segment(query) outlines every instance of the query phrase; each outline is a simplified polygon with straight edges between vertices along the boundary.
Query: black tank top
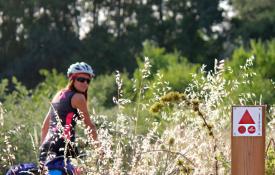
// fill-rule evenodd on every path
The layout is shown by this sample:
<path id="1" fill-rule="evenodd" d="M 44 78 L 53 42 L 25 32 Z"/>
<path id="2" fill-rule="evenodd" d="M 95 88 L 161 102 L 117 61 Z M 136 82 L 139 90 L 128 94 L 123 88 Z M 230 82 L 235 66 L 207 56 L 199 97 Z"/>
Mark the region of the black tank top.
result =
<path id="1" fill-rule="evenodd" d="M 55 139 L 64 139 L 69 140 L 73 142 L 75 141 L 75 128 L 76 122 L 79 117 L 77 110 L 77 109 L 73 108 L 71 104 L 71 100 L 73 96 L 76 92 L 71 90 L 62 90 L 60 93 L 57 101 L 51 104 L 50 117 L 51 115 L 49 131 L 53 137 L 50 138 L 57 140 Z"/>

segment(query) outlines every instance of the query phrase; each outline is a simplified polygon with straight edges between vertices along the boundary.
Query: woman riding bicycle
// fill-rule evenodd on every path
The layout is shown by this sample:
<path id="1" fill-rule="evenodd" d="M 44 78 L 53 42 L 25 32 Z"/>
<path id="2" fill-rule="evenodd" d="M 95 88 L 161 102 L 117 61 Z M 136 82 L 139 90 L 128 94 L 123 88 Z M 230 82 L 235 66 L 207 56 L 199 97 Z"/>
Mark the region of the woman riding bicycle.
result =
<path id="1" fill-rule="evenodd" d="M 45 162 L 50 155 L 59 156 L 63 156 L 67 158 L 72 157 L 77 157 L 78 153 L 75 143 L 75 127 L 77 119 L 83 119 L 86 126 L 89 130 L 90 136 L 93 141 L 97 142 L 97 136 L 96 127 L 90 118 L 87 106 L 87 94 L 88 88 L 90 81 L 94 76 L 92 68 L 87 64 L 83 62 L 77 62 L 69 67 L 67 74 L 69 81 L 65 88 L 56 93 L 51 102 L 51 106 L 48 113 L 45 118 L 42 126 L 41 137 L 40 157 L 39 157 L 41 170 L 43 171 L 44 165 Z"/>

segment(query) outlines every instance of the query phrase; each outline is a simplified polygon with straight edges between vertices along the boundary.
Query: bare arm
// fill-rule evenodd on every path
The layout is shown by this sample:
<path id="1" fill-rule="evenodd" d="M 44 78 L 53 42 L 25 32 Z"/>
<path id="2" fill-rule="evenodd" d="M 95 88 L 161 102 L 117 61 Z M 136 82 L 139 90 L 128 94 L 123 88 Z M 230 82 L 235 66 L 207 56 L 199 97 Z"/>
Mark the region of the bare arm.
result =
<path id="1" fill-rule="evenodd" d="M 43 122 L 41 130 L 41 145 L 43 143 L 48 132 L 50 119 L 50 110 L 49 110 Z"/>
<path id="2" fill-rule="evenodd" d="M 97 141 L 97 136 L 96 127 L 92 121 L 91 121 L 88 110 L 87 105 L 87 103 L 84 95 L 79 93 L 77 93 L 72 97 L 72 101 L 71 102 L 73 107 L 78 109 L 82 112 L 83 116 L 83 119 L 86 126 L 89 130 L 90 136 L 94 141 Z"/>

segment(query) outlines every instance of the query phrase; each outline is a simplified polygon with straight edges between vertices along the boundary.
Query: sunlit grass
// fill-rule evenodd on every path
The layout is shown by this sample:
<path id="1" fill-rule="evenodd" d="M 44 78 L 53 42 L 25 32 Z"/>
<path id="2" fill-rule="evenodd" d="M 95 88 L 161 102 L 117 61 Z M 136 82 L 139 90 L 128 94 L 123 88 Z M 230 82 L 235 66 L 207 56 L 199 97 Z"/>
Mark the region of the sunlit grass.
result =
<path id="1" fill-rule="evenodd" d="M 172 91 L 168 82 L 161 81 L 164 75 L 158 74 L 158 81 L 154 82 L 150 79 L 150 59 L 145 59 L 144 67 L 141 71 L 139 79 L 133 80 L 133 91 L 131 97 L 126 96 L 124 92 L 123 81 L 119 72 L 116 72 L 117 95 L 113 99 L 115 105 L 115 112 L 110 116 L 94 112 L 91 118 L 97 125 L 99 138 L 105 154 L 102 158 L 98 149 L 85 133 L 83 121 L 78 121 L 79 134 L 77 138 L 77 143 L 80 149 L 85 151 L 86 157 L 74 159 L 73 163 L 84 170 L 85 174 L 195 174 L 199 175 L 206 174 L 230 174 L 231 169 L 230 140 L 230 118 L 231 106 L 236 104 L 235 94 L 242 84 L 250 85 L 254 83 L 251 79 L 256 74 L 250 71 L 254 58 L 250 57 L 245 64 L 240 67 L 240 78 L 236 80 L 228 80 L 224 78 L 224 73 L 234 73 L 223 61 L 216 61 L 214 71 L 206 72 L 203 65 L 199 73 L 193 75 L 193 80 L 188 87 L 180 92 Z M 0 155 L 1 159 L 1 172 L 16 162 L 16 156 L 19 156 L 16 141 L 11 142 L 14 133 L 6 129 L 1 135 L 0 141 L 1 149 Z M 252 92 L 244 91 L 239 94 L 237 103 L 244 105 L 255 104 L 260 105 L 261 101 Z M 37 134 L 21 128 L 23 134 L 27 134 L 20 139 L 27 139 L 30 144 L 28 148 L 30 152 L 33 147 L 33 154 L 38 154 L 36 150 L 39 146 L 35 138 Z M 275 138 L 274 111 L 272 107 L 268 112 L 269 116 L 267 127 L 267 141 Z M 266 161 L 267 173 L 273 172 L 275 159 L 274 152 L 274 145 L 270 144 Z M 7 115 L 4 111 L 5 106 L 0 105 L 0 124 L 5 128 Z M 22 123 L 31 123 L 32 121 L 22 119 Z M 31 109 L 25 108 L 26 112 Z M 33 137 L 28 137 L 29 133 Z"/>

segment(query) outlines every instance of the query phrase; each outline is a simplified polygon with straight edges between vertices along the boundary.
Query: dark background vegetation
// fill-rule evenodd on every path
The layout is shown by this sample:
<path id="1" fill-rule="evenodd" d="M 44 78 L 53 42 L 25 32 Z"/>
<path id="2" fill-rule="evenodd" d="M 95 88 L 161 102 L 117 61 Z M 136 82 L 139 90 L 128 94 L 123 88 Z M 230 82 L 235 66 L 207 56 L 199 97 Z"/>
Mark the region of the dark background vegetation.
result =
<path id="1" fill-rule="evenodd" d="M 33 88 L 43 79 L 38 70 L 55 68 L 59 72 L 66 72 L 67 66 L 76 61 L 85 61 L 93 66 L 97 74 L 111 73 L 115 70 L 126 71 L 131 75 L 138 66 L 136 57 L 141 56 L 145 40 L 157 46 L 165 49 L 167 53 L 177 52 L 179 56 L 187 57 L 188 62 L 208 65 L 208 69 L 212 69 L 215 58 L 220 59 L 231 58 L 234 49 L 241 47 L 249 48 L 251 39 L 260 41 L 264 44 L 275 36 L 275 2 L 271 0 L 256 0 L 252 3 L 248 0 L 157 0 L 70 0 L 64 1 L 46 0 L 0 0 L 0 78 L 10 78 L 14 75 L 29 88 Z M 221 8 L 220 4 L 228 3 L 227 8 Z M 84 28 L 87 32 L 83 35 Z M 82 21 L 87 21 L 84 25 Z"/>

